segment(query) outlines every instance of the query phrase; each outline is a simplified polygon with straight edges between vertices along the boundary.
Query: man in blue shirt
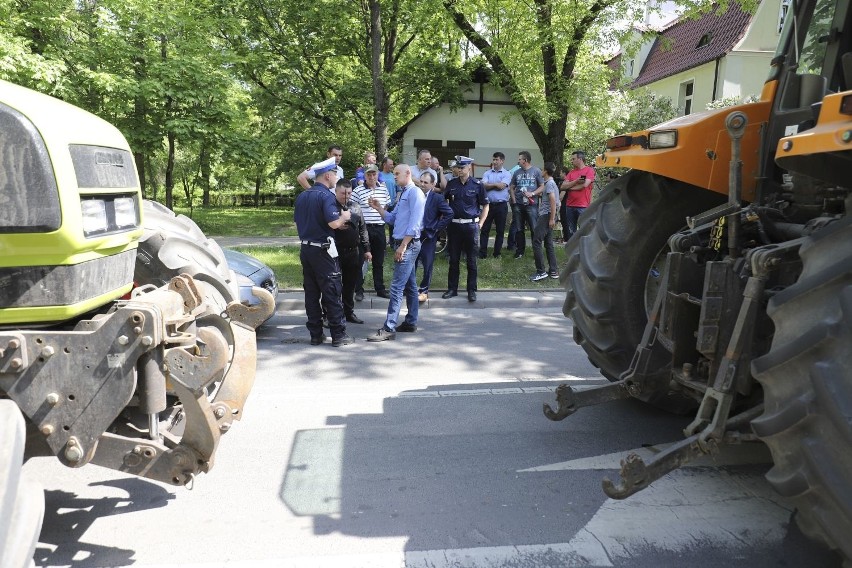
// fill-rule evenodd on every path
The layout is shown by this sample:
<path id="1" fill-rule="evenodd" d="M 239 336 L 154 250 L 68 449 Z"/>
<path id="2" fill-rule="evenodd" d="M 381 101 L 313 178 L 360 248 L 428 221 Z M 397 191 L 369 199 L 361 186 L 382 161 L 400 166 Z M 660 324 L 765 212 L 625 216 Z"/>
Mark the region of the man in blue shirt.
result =
<path id="1" fill-rule="evenodd" d="M 496 223 L 496 233 L 493 254 L 493 258 L 499 258 L 502 250 L 508 214 L 508 207 L 509 195 L 508 188 L 511 182 L 512 176 L 503 166 L 506 156 L 501 152 L 495 152 L 491 161 L 492 167 L 482 175 L 482 184 L 486 190 L 489 202 L 489 211 L 482 228 L 480 239 L 479 258 L 486 259 L 487 248 L 492 221 Z"/>
<path id="2" fill-rule="evenodd" d="M 398 193 L 397 203 L 392 212 L 387 212 L 377 199 L 370 200 L 370 205 L 379 212 L 388 224 L 393 224 L 394 256 L 395 263 L 390 288 L 390 297 L 385 324 L 368 341 L 376 342 L 395 339 L 397 331 L 404 332 L 416 332 L 419 311 L 418 292 L 416 281 L 416 260 L 421 249 L 420 239 L 426 198 L 412 181 L 410 166 L 401 163 L 393 169 Z M 397 326 L 398 319 L 404 291 L 408 312 L 403 323 Z"/>
<path id="3" fill-rule="evenodd" d="M 454 214 L 452 221 L 448 229 L 448 243 L 450 255 L 450 261 L 448 277 L 448 290 L 441 297 L 447 299 L 458 295 L 461 254 L 463 250 L 467 258 L 467 295 L 470 302 L 476 302 L 477 280 L 477 261 L 479 256 L 480 230 L 488 214 L 489 202 L 485 189 L 481 183 L 470 175 L 473 159 L 465 156 L 456 156 L 456 161 L 459 168 L 459 176 L 448 182 L 445 193 Z"/>
<path id="4" fill-rule="evenodd" d="M 379 181 L 384 184 L 389 195 L 388 206 L 385 208 L 389 211 L 392 210 L 396 200 L 397 187 L 393 172 L 394 168 L 394 160 L 387 156 L 382 159 L 379 175 Z M 392 235 L 393 229 L 392 225 L 388 223 L 388 234 L 387 238 L 391 247 L 393 239 Z M 388 297 L 386 296 L 380 294 L 380 297 Z M 375 253 L 375 248 L 373 252 Z"/>
<path id="5" fill-rule="evenodd" d="M 334 237 L 334 230 L 343 227 L 350 219 L 350 212 L 346 210 L 341 211 L 332 192 L 337 182 L 337 167 L 334 156 L 311 167 L 315 175 L 315 184 L 297 197 L 294 210 L 294 218 L 301 243 L 300 258 L 303 270 L 303 285 L 305 292 L 305 309 L 308 320 L 306 324 L 311 336 L 310 345 L 321 345 L 325 340 L 322 323 L 323 311 L 327 317 L 332 336 L 332 345 L 336 347 L 351 344 L 353 340 L 346 332 L 342 299 L 342 277 Z"/>

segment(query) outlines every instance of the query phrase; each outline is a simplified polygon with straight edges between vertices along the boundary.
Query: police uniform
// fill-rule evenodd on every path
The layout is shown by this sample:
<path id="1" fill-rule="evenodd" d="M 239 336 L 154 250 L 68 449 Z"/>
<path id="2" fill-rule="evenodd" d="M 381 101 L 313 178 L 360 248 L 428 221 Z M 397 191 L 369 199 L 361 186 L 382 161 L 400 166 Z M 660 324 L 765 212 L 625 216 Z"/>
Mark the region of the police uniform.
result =
<path id="1" fill-rule="evenodd" d="M 480 181 L 471 176 L 463 184 L 461 176 L 450 180 L 445 188 L 445 194 L 453 211 L 453 218 L 448 227 L 448 244 L 450 259 L 448 279 L 448 292 L 444 295 L 448 298 L 457 294 L 460 274 L 460 259 L 463 250 L 467 259 L 467 285 L 468 299 L 473 302 L 476 298 L 477 282 L 477 261 L 479 254 L 480 210 L 489 203 L 486 190 Z M 457 159 L 458 165 L 467 166 L 474 161 L 460 155 Z"/>
<path id="2" fill-rule="evenodd" d="M 342 291 L 342 278 L 338 259 L 330 255 L 330 244 L 333 240 L 335 231 L 327 224 L 340 218 L 340 211 L 335 197 L 324 184 L 317 183 L 296 198 L 294 210 L 294 218 L 301 243 L 300 258 L 303 270 L 303 285 L 305 293 L 305 308 L 308 321 L 306 325 L 311 335 L 312 344 L 321 343 L 324 339 L 322 320 L 324 312 L 328 320 L 333 341 L 347 336 L 341 297 Z M 313 168 L 318 176 L 334 167 L 323 168 L 324 162 Z"/>

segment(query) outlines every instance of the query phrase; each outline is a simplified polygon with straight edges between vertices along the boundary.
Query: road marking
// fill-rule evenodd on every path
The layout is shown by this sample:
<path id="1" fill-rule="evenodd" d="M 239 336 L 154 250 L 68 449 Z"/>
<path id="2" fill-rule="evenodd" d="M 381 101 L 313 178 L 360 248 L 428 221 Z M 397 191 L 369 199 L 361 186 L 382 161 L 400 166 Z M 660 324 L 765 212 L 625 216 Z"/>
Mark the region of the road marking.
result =
<path id="1" fill-rule="evenodd" d="M 170 564 L 144 565 L 137 568 L 236 568 L 256 568 L 262 566 L 274 566 L 278 568 L 489 568 L 536 568 L 543 566 L 601 568 L 614 566 L 605 556 L 601 557 L 599 543 L 591 543 L 587 546 L 579 541 L 575 543 L 482 547 L 458 549 L 447 549 L 420 551 L 401 551 L 395 552 L 282 558 L 247 561 L 227 561 L 198 564 Z"/>
<path id="2" fill-rule="evenodd" d="M 637 453 L 646 463 L 654 456 L 673 444 L 666 443 L 606 454 L 581 458 L 518 470 L 518 472 L 546 472 L 570 470 L 600 470 L 621 469 L 620 463 L 629 453 Z M 744 443 L 737 445 L 727 445 L 722 447 L 718 455 L 701 457 L 688 463 L 683 467 L 713 467 L 750 464 L 772 464 L 772 459 L 768 449 L 763 443 Z"/>

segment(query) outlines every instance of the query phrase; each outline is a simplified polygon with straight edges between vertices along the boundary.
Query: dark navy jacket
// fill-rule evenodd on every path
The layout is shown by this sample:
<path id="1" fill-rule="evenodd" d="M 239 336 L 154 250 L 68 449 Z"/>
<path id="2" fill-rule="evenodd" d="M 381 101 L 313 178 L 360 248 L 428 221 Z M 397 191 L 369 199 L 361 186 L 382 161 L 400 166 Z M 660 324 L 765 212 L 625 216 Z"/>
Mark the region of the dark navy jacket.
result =
<path id="1" fill-rule="evenodd" d="M 427 194 L 423 220 L 422 235 L 427 238 L 434 238 L 439 231 L 447 227 L 454 215 L 453 211 L 449 204 L 446 200 L 444 195 L 433 190 Z"/>

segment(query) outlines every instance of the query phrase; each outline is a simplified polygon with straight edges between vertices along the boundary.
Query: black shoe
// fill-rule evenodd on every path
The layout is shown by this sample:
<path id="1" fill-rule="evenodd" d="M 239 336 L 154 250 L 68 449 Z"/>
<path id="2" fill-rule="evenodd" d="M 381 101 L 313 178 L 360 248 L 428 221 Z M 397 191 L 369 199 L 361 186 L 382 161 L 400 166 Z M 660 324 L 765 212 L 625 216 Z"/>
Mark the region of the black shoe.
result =
<path id="1" fill-rule="evenodd" d="M 355 340 L 347 334 L 345 334 L 337 338 L 333 338 L 332 342 L 332 346 L 336 347 L 340 347 L 340 346 L 352 344 Z"/>
<path id="2" fill-rule="evenodd" d="M 513 258 L 515 259 L 519 259 L 523 257 L 523 253 L 516 253 Z"/>
<path id="3" fill-rule="evenodd" d="M 451 290 L 446 291 L 442 296 L 443 299 L 448 299 L 454 297 L 458 295 L 457 291 Z"/>
<path id="4" fill-rule="evenodd" d="M 357 292 L 355 295 L 355 300 L 359 302 L 363 301 L 364 299 L 364 293 L 362 292 Z"/>
<path id="5" fill-rule="evenodd" d="M 397 326 L 396 329 L 397 332 L 416 332 L 417 326 L 413 324 L 407 322 L 403 322 L 403 323 Z"/>
<path id="6" fill-rule="evenodd" d="M 326 338 L 323 334 L 318 336 L 312 336 L 310 341 L 310 345 L 314 346 L 323 344 L 325 342 Z"/>
<path id="7" fill-rule="evenodd" d="M 379 291 L 376 293 L 377 297 L 388 299 L 390 298 L 390 293 L 385 290 L 381 290 L 383 291 Z"/>
<path id="8" fill-rule="evenodd" d="M 350 323 L 359 324 L 363 324 L 364 322 L 363 320 L 359 318 L 353 313 L 345 316 L 346 321 Z"/>
<path id="9" fill-rule="evenodd" d="M 383 328 L 380 328 L 375 335 L 368 337 L 366 341 L 373 342 L 377 342 L 389 340 L 394 340 L 396 336 L 396 332 L 389 331 Z"/>
<path id="10" fill-rule="evenodd" d="M 477 296 L 475 291 L 468 291 L 468 301 L 470 302 L 474 302 L 477 300 Z"/>
<path id="11" fill-rule="evenodd" d="M 483 260 L 486 259 L 487 259 L 487 255 L 483 254 L 480 254 L 478 258 Z"/>

